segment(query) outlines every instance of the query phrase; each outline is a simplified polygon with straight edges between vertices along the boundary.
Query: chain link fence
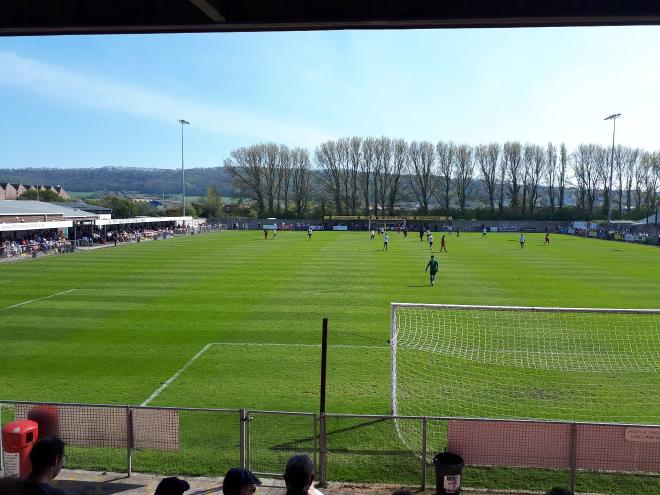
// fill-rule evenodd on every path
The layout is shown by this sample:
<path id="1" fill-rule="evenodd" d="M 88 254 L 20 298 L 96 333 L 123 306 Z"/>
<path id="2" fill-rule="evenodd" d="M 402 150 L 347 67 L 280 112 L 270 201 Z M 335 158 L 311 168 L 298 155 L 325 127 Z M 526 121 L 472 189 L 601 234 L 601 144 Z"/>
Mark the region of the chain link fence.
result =
<path id="1" fill-rule="evenodd" d="M 125 472 L 134 471 L 186 475 L 222 476 L 230 467 L 241 466 L 265 477 L 280 477 L 291 454 L 307 453 L 315 462 L 318 480 L 363 483 L 382 483 L 427 488 L 435 483 L 433 456 L 446 450 L 462 456 L 466 465 L 463 474 L 463 485 L 469 488 L 543 491 L 554 485 L 568 486 L 577 491 L 619 494 L 660 493 L 660 426 L 605 423 L 370 415 L 331 414 L 233 409 L 172 408 L 0 401 L 0 425 L 21 419 L 35 419 L 43 433 L 60 435 L 67 444 L 67 468 Z M 414 436 L 401 434 L 401 429 L 417 432 Z"/>

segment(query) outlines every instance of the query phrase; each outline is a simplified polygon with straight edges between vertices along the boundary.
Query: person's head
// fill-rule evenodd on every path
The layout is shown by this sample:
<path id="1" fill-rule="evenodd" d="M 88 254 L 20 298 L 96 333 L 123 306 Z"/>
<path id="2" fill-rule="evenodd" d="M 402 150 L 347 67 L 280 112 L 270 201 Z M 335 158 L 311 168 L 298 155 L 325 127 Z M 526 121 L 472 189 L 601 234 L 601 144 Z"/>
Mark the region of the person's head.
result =
<path id="1" fill-rule="evenodd" d="M 431 259 L 434 259 L 434 255 L 431 255 Z"/>
<path id="2" fill-rule="evenodd" d="M 289 458 L 285 469 L 284 478 L 288 492 L 297 493 L 307 493 L 309 486 L 313 483 L 314 477 L 314 465 L 310 457 L 305 454 L 300 455 L 295 455 Z"/>
<path id="3" fill-rule="evenodd" d="M 29 455 L 32 468 L 32 475 L 39 476 L 43 476 L 53 480 L 60 472 L 65 458 L 64 451 L 64 442 L 59 438 L 54 436 L 40 438 L 34 445 Z"/>
<path id="4" fill-rule="evenodd" d="M 186 491 L 190 489 L 189 483 L 184 480 L 180 479 L 176 477 L 166 477 L 160 482 L 155 491 L 155 495 L 182 495 Z"/>
<path id="5" fill-rule="evenodd" d="M 565 488 L 557 487 L 555 487 L 548 491 L 547 491 L 545 495 L 575 495 L 572 491 Z"/>
<path id="6" fill-rule="evenodd" d="M 261 485 L 261 481 L 248 470 L 240 468 L 231 468 L 225 475 L 223 482 L 223 495 L 249 495 L 255 493 L 257 485 Z"/>

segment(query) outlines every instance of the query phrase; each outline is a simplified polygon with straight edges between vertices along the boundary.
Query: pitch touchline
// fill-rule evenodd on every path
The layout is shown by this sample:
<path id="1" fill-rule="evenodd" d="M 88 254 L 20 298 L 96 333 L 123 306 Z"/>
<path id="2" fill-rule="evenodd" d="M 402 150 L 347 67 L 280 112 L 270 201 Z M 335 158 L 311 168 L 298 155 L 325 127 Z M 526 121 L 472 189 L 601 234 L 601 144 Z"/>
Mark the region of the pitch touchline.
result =
<path id="1" fill-rule="evenodd" d="M 76 288 L 56 293 L 46 296 L 40 298 L 36 298 L 31 300 L 16 304 L 0 309 L 0 311 L 4 311 L 13 308 L 28 304 L 34 302 L 54 297 L 59 295 L 68 293 L 77 290 Z"/>
<path id="2" fill-rule="evenodd" d="M 213 342 L 207 344 L 182 367 L 155 391 L 144 401 L 139 405 L 146 406 L 156 398 L 172 383 L 188 368 L 213 345 L 232 346 L 264 346 L 287 347 L 321 348 L 321 344 L 307 344 L 285 343 L 257 343 Z M 331 348 L 344 348 L 367 349 L 389 349 L 389 347 L 385 346 L 356 345 L 344 344 L 328 346 Z"/>

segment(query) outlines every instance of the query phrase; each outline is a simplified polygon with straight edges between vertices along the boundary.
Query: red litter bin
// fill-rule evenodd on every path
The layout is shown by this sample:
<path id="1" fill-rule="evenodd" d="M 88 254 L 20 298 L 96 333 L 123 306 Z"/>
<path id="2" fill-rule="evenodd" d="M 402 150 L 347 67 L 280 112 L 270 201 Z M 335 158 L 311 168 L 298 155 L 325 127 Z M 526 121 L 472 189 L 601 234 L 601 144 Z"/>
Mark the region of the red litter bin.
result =
<path id="1" fill-rule="evenodd" d="M 35 421 L 27 420 L 20 420 L 9 423 L 2 428 L 2 441 L 5 476 L 26 477 L 32 470 L 29 455 L 32 447 L 38 438 L 38 425 Z"/>

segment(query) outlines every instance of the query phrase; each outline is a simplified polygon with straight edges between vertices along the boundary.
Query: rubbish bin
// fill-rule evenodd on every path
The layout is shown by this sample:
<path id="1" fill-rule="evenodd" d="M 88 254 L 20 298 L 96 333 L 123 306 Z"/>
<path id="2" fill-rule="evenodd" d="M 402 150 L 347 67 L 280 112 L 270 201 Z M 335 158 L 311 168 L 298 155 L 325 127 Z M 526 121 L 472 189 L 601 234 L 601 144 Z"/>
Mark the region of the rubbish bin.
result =
<path id="1" fill-rule="evenodd" d="M 32 469 L 29 456 L 32 447 L 37 440 L 38 436 L 38 425 L 35 421 L 27 420 L 12 421 L 2 428 L 2 441 L 5 476 L 24 477 L 28 475 Z"/>
<path id="2" fill-rule="evenodd" d="M 461 478 L 461 474 L 464 463 L 463 459 L 458 455 L 447 452 L 436 454 L 433 461 L 436 473 L 436 493 L 439 495 L 451 495 L 460 494 Z"/>

